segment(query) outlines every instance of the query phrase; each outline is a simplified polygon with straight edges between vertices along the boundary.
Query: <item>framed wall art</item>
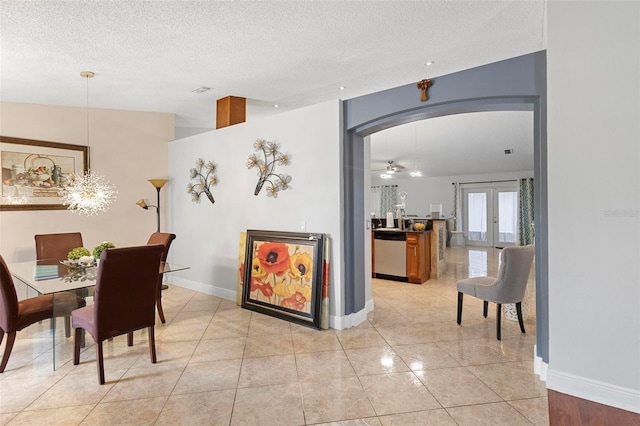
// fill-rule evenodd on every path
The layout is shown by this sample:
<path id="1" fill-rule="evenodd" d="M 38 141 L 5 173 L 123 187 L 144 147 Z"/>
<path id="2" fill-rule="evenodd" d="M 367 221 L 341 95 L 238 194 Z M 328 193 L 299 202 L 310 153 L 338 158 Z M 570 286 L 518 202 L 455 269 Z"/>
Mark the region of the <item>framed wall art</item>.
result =
<path id="1" fill-rule="evenodd" d="M 244 263 L 244 273 L 242 289 L 242 307 L 248 309 L 318 329 L 321 329 L 321 320 L 323 289 L 326 284 L 324 274 L 324 234 L 319 234 L 248 230 L 246 236 Z"/>
<path id="2" fill-rule="evenodd" d="M 2 185 L 0 191 L 0 210 L 50 210 L 67 208 L 62 204 L 64 188 L 70 176 L 76 173 L 82 174 L 88 170 L 88 147 L 54 142 L 0 136 L 0 162 L 2 173 Z"/>

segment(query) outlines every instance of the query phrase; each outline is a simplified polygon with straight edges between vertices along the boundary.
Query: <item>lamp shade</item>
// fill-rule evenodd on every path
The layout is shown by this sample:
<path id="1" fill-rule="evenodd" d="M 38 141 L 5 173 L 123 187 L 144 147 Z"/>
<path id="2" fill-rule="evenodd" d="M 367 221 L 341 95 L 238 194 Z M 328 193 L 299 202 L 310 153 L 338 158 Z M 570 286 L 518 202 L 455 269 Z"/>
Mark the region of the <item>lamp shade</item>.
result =
<path id="1" fill-rule="evenodd" d="M 150 179 L 148 180 L 155 188 L 159 189 L 163 187 L 168 181 L 168 179 Z"/>

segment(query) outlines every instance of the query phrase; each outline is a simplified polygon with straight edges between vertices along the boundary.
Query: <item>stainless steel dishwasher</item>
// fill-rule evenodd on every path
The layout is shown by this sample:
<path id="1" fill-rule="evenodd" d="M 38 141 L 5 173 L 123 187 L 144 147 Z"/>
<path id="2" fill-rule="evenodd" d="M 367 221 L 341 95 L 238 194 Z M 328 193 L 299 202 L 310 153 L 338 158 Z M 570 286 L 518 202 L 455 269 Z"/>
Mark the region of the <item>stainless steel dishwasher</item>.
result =
<path id="1" fill-rule="evenodd" d="M 407 282 L 408 280 L 406 273 L 406 233 L 394 231 L 374 231 L 374 270 L 376 278 L 386 279 Z"/>

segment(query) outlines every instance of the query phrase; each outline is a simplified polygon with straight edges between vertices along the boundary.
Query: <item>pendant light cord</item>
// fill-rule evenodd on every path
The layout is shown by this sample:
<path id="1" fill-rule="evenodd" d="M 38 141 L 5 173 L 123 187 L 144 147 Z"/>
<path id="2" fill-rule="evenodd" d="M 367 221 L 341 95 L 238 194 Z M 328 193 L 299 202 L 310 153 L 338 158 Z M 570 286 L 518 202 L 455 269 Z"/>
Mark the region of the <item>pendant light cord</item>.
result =
<path id="1" fill-rule="evenodd" d="M 89 128 L 89 77 L 87 74 L 86 79 L 86 122 L 87 142 L 87 149 L 89 150 L 90 143 Z"/>
<path id="2" fill-rule="evenodd" d="M 87 147 L 87 171 L 89 171 L 91 166 L 90 161 L 91 154 L 90 151 L 90 140 L 89 117 L 89 79 L 94 77 L 96 73 L 89 71 L 81 71 L 80 75 L 86 79 L 86 109 L 85 113 L 86 123 Z"/>

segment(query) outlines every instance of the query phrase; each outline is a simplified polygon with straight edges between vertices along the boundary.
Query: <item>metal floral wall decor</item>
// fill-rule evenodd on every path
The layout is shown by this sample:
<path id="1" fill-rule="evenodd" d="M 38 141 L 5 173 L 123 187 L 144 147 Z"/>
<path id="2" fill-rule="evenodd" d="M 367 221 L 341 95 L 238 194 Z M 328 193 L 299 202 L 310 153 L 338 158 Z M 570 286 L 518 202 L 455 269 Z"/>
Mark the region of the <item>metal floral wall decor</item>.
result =
<path id="1" fill-rule="evenodd" d="M 187 186 L 187 191 L 191 196 L 192 201 L 198 203 L 200 202 L 200 196 L 204 193 L 211 203 L 216 203 L 211 192 L 211 187 L 217 184 L 217 165 L 211 161 L 206 162 L 200 157 L 196 162 L 196 167 L 191 169 L 190 170 L 190 178 L 195 181 L 195 183 L 189 182 Z"/>
<path id="2" fill-rule="evenodd" d="M 269 197 L 277 198 L 279 192 L 288 189 L 291 181 L 291 176 L 284 174 L 279 174 L 275 173 L 275 168 L 276 164 L 282 166 L 288 165 L 290 161 L 289 155 L 279 151 L 279 145 L 275 142 L 269 141 L 262 139 L 257 139 L 253 145 L 256 152 L 262 152 L 264 159 L 259 158 L 255 153 L 249 156 L 247 163 L 248 169 L 257 168 L 259 179 L 256 187 L 254 193 L 257 197 L 266 181 L 269 183 L 266 190 Z"/>

